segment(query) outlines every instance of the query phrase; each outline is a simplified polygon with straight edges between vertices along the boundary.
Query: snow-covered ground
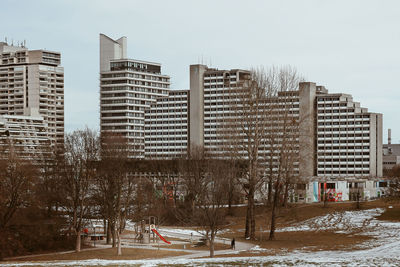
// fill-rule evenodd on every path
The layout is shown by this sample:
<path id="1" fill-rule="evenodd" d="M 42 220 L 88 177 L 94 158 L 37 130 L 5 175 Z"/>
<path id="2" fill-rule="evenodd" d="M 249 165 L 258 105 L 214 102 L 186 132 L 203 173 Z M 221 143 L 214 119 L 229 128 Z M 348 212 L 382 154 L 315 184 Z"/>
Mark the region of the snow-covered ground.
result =
<path id="1" fill-rule="evenodd" d="M 348 233 L 354 232 L 356 229 L 361 227 L 370 229 L 378 226 L 379 222 L 374 218 L 384 212 L 384 209 L 378 208 L 374 209 L 353 211 L 337 212 L 309 219 L 296 224 L 290 227 L 282 228 L 277 230 L 277 232 L 300 231 L 317 231 L 332 230 L 337 232 Z"/>
<path id="2" fill-rule="evenodd" d="M 251 265 L 260 266 L 355 266 L 399 266 L 400 262 L 399 256 L 395 257 L 382 257 L 374 255 L 361 255 L 341 253 L 324 252 L 310 253 L 292 253 L 288 255 L 278 256 L 254 257 L 217 258 L 191 259 L 176 259 L 170 260 L 166 259 L 150 260 L 96 260 L 76 261 L 60 262 L 62 261 L 44 262 L 42 263 L 34 262 L 14 264 L 5 264 L 1 266 L 91 266 L 156 266 L 160 265 L 165 266 L 175 266 L 179 265 L 190 266 L 247 266 Z"/>
<path id="3" fill-rule="evenodd" d="M 187 238 L 188 237 L 192 236 L 191 235 L 196 238 L 198 238 L 203 236 L 206 234 L 205 231 L 201 230 L 188 229 L 176 228 L 164 227 L 160 227 L 158 231 L 162 235 L 170 237 L 179 237 L 179 235 L 181 235 Z M 225 230 L 218 231 L 218 235 L 230 232 L 230 230 L 228 229 L 223 229 Z"/>
<path id="4" fill-rule="evenodd" d="M 316 231 L 331 230 L 338 233 L 357 234 L 372 236 L 374 239 L 363 243 L 357 246 L 359 248 L 365 249 L 361 251 L 351 252 L 352 253 L 364 253 L 380 256 L 394 255 L 395 256 L 400 255 L 400 223 L 396 222 L 380 221 L 375 218 L 385 211 L 383 210 L 385 209 L 377 208 L 375 209 L 352 211 L 338 212 L 310 219 L 293 226 L 279 229 L 280 232 L 291 231 Z"/>
<path id="5" fill-rule="evenodd" d="M 180 257 L 152 260 L 123 260 L 119 261 L 111 260 L 64 261 L 40 262 L 31 262 L 2 264 L 1 266 L 118 266 L 155 266 L 159 265 L 168 266 L 182 265 L 191 266 L 236 266 L 240 265 L 245 266 L 251 265 L 276 266 L 400 266 L 400 223 L 379 221 L 374 218 L 383 212 L 383 209 L 369 209 L 371 210 L 352 211 L 317 217 L 298 224 L 292 227 L 280 229 L 280 231 L 309 231 L 332 230 L 337 232 L 356 233 L 363 229 L 361 234 L 372 235 L 374 239 L 361 245 L 360 250 L 346 251 L 327 251 L 309 252 L 299 251 L 289 252 L 283 255 L 250 257 L 231 257 L 219 258 L 191 259 L 186 257 L 178 258 Z M 166 228 L 161 230 L 165 234 L 173 232 L 187 236 L 191 234 L 201 235 L 197 232 L 189 229 Z M 255 246 L 248 251 L 254 253 L 265 252 L 265 249 Z"/>

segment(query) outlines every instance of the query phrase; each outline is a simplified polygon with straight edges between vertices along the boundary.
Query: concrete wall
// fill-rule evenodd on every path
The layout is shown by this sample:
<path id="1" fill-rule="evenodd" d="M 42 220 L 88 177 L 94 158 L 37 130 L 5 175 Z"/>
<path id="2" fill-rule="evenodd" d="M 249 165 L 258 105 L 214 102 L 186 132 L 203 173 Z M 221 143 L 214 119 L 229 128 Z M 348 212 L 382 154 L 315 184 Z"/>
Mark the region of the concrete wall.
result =
<path id="1" fill-rule="evenodd" d="M 382 145 L 383 147 L 382 141 L 383 143 L 382 137 L 383 139 L 382 130 L 382 114 L 372 113 L 370 115 L 370 156 L 370 176 L 374 177 L 378 177 L 382 176 L 383 168 L 383 163 L 382 158 L 383 154 Z"/>
<path id="2" fill-rule="evenodd" d="M 43 61 L 43 52 L 40 50 L 31 50 L 33 51 L 28 51 L 29 55 L 29 56 L 28 60 L 30 64 L 32 64 L 37 63 L 35 64 L 42 63 Z"/>
<path id="3" fill-rule="evenodd" d="M 127 56 L 127 39 L 126 37 L 122 37 L 117 40 L 114 40 L 103 34 L 100 34 L 100 72 L 107 71 L 111 70 L 110 69 L 110 60 L 126 58 Z"/>
<path id="4" fill-rule="evenodd" d="M 315 102 L 316 96 L 316 84 L 311 82 L 303 82 L 299 84 L 299 144 L 300 150 L 299 152 L 300 160 L 299 164 L 300 168 L 299 172 L 300 178 L 308 178 L 316 175 L 316 132 L 315 125 L 316 115 L 316 106 Z"/>
<path id="5" fill-rule="evenodd" d="M 383 115 L 381 114 L 376 114 L 377 120 L 377 129 L 376 127 L 377 134 L 377 145 L 376 143 L 377 151 L 377 158 L 376 162 L 377 166 L 377 172 L 376 176 L 381 177 L 383 174 Z"/>
<path id="6" fill-rule="evenodd" d="M 28 87 L 27 91 L 28 99 L 28 107 L 25 106 L 25 115 L 33 116 L 38 114 L 39 112 L 40 98 L 39 87 L 40 89 L 39 78 L 39 65 L 29 65 L 27 69 L 28 73 Z"/>
<path id="7" fill-rule="evenodd" d="M 24 47 L 16 46 L 9 45 L 5 42 L 0 42 L 0 53 L 14 52 L 24 50 L 28 50 Z"/>
<path id="8" fill-rule="evenodd" d="M 189 151 L 193 151 L 197 147 L 204 147 L 204 74 L 207 70 L 207 66 L 198 64 L 199 65 L 191 65 L 190 68 L 190 107 L 189 117 L 190 125 L 189 130 L 190 134 L 189 139 Z"/>
<path id="9" fill-rule="evenodd" d="M 315 181 L 307 184 L 307 188 L 306 195 L 307 193 L 306 202 L 308 203 L 315 202 L 319 202 L 318 195 L 318 189 L 319 183 Z"/>
<path id="10" fill-rule="evenodd" d="M 336 192 L 341 193 L 342 195 L 341 199 L 343 200 L 341 201 L 348 201 L 349 199 L 349 191 L 348 186 L 346 181 L 339 181 L 337 182 L 336 183 Z"/>

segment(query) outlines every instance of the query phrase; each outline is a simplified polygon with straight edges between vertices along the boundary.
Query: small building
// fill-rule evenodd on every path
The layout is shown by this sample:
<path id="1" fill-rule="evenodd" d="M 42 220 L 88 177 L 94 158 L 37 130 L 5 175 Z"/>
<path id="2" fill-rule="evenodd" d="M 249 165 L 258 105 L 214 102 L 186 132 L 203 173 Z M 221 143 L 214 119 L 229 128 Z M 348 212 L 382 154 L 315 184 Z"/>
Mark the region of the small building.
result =
<path id="1" fill-rule="evenodd" d="M 395 166 L 400 164 L 400 144 L 392 144 L 391 139 L 391 129 L 388 129 L 388 142 L 387 144 L 383 144 L 383 167 L 384 171 L 386 171 L 390 170 Z"/>
<path id="2" fill-rule="evenodd" d="M 329 202 L 356 201 L 357 199 L 364 200 L 369 200 L 385 196 L 390 185 L 388 181 L 377 178 L 357 178 L 335 179 L 326 179 L 316 178 L 305 185 L 306 189 L 306 194 L 305 198 L 295 197 L 291 199 L 299 200 L 293 202 L 304 202 L 308 203 L 328 201 Z M 303 194 L 303 190 L 295 190 L 294 193 L 297 197 Z"/>

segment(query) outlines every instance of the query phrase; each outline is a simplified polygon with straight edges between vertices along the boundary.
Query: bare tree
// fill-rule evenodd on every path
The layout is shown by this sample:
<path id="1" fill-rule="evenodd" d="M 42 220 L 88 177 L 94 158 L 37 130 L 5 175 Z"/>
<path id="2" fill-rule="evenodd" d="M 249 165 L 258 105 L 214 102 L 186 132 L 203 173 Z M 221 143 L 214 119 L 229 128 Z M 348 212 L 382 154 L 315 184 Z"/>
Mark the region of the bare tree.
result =
<path id="1" fill-rule="evenodd" d="M 130 212 L 133 201 L 136 184 L 134 175 L 128 173 L 127 164 L 128 152 L 127 140 L 122 136 L 112 133 L 102 133 L 101 144 L 101 161 L 98 169 L 98 173 L 96 181 L 96 192 L 97 198 L 100 202 L 102 213 L 108 224 L 108 231 L 110 231 L 112 238 L 112 247 L 117 246 L 117 254 L 122 256 L 121 241 L 121 235 L 125 227 L 126 219 Z"/>
<path id="2" fill-rule="evenodd" d="M 38 171 L 36 166 L 35 166 L 29 161 L 20 157 L 16 147 L 15 147 L 10 143 L 7 145 L 2 147 L 0 163 L 0 232 L 6 229 L 10 221 L 19 209 L 27 207 L 34 196 L 33 194 L 33 190 L 38 178 Z"/>
<path id="3" fill-rule="evenodd" d="M 396 198 L 399 198 L 400 196 L 400 164 L 397 165 L 395 165 L 389 172 L 388 170 L 389 184 L 389 188 L 388 192 L 389 196 Z"/>
<path id="4" fill-rule="evenodd" d="M 267 183 L 267 203 L 275 205 L 281 198 L 277 195 L 283 193 L 287 198 L 289 190 L 294 182 L 297 167 L 293 165 L 298 159 L 298 128 L 299 119 L 294 112 L 293 103 L 294 96 L 291 92 L 298 89 L 299 83 L 302 79 L 294 68 L 288 67 L 278 68 L 274 67 L 266 71 L 262 68 L 252 70 L 241 86 L 231 89 L 231 117 L 225 119 L 223 128 L 229 129 L 226 135 L 226 139 L 230 140 L 229 145 L 232 158 L 247 160 L 247 173 L 239 181 L 246 193 L 248 204 L 247 208 L 245 238 L 255 239 L 255 197 L 257 192 L 261 190 L 262 183 Z M 274 215 L 276 207 L 272 208 Z M 275 191 L 276 197 L 272 196 Z"/>
<path id="5" fill-rule="evenodd" d="M 201 224 L 205 232 L 208 233 L 207 238 L 209 242 L 210 253 L 210 257 L 214 257 L 214 249 L 215 239 L 218 232 L 226 227 L 226 223 L 225 218 L 226 212 L 223 208 L 226 203 L 229 196 L 229 191 L 227 191 L 230 181 L 230 177 L 225 174 L 232 167 L 230 162 L 219 161 L 213 160 L 215 161 L 208 161 L 207 174 L 203 184 L 199 185 L 202 187 L 198 203 L 198 220 Z"/>
<path id="6" fill-rule="evenodd" d="M 246 216 L 245 238 L 255 239 L 255 194 L 263 179 L 260 167 L 260 147 L 263 142 L 265 134 L 265 120 L 261 102 L 265 99 L 266 88 L 261 85 L 257 79 L 254 71 L 245 78 L 243 84 L 239 87 L 230 89 L 231 105 L 230 109 L 231 116 L 225 119 L 224 128 L 228 129 L 226 132 L 226 139 L 229 140 L 228 145 L 230 149 L 230 155 L 235 160 L 246 160 L 247 164 L 247 174 L 243 175 L 238 181 L 245 193 L 248 202 Z"/>
<path id="7" fill-rule="evenodd" d="M 47 216 L 50 217 L 56 213 L 57 213 L 59 207 L 62 200 L 59 196 L 62 196 L 63 186 L 60 180 L 59 165 L 62 161 L 60 159 L 60 154 L 56 151 L 54 151 L 54 147 L 48 142 L 42 146 L 41 150 L 38 154 L 37 160 L 36 162 L 40 170 L 39 180 L 36 189 L 35 193 L 40 200 L 45 206 L 47 210 Z"/>
<path id="8" fill-rule="evenodd" d="M 81 232 L 85 217 L 88 213 L 89 209 L 89 203 L 91 195 L 90 189 L 95 176 L 96 168 L 95 162 L 99 159 L 99 146 L 97 133 L 87 128 L 84 130 L 78 130 L 66 135 L 65 142 L 65 153 L 60 166 L 60 175 L 63 188 L 64 207 L 69 214 L 71 219 L 71 225 L 76 235 L 76 244 L 75 249 L 78 253 L 81 248 Z"/>
<path id="9" fill-rule="evenodd" d="M 205 182 L 205 174 L 206 162 L 204 150 L 201 148 L 192 148 L 191 154 L 189 156 L 187 160 L 180 161 L 179 170 L 184 176 L 182 182 L 186 192 L 185 201 L 189 203 L 188 208 L 193 217 L 195 212 L 195 207 L 199 198 L 201 194 L 202 186 Z"/>
<path id="10" fill-rule="evenodd" d="M 267 97 L 267 103 L 265 108 L 267 123 L 269 131 L 265 140 L 268 145 L 266 149 L 269 156 L 266 167 L 268 175 L 268 189 L 268 200 L 273 195 L 271 204 L 270 231 L 269 240 L 275 239 L 276 215 L 279 201 L 282 201 L 282 205 L 286 206 L 290 188 L 299 181 L 299 169 L 300 131 L 299 127 L 301 118 L 296 110 L 294 103 L 295 96 L 294 91 L 299 90 L 299 84 L 303 79 L 294 68 L 288 66 L 280 68 L 273 68 L 265 73 L 258 74 L 268 92 Z"/>
<path id="11" fill-rule="evenodd" d="M 226 211 L 224 207 L 228 201 L 229 193 L 227 189 L 230 182 L 230 178 L 227 174 L 231 168 L 235 168 L 230 161 L 213 159 L 211 158 L 205 159 L 204 154 L 199 149 L 195 155 L 192 151 L 191 159 L 186 160 L 182 160 L 182 164 L 188 166 L 184 176 L 183 186 L 186 190 L 190 204 L 189 208 L 177 207 L 175 210 L 178 219 L 187 225 L 194 225 L 200 228 L 199 232 L 203 234 L 209 243 L 210 257 L 214 257 L 214 246 L 217 233 L 222 229 L 226 227 L 226 223 L 225 219 Z"/>

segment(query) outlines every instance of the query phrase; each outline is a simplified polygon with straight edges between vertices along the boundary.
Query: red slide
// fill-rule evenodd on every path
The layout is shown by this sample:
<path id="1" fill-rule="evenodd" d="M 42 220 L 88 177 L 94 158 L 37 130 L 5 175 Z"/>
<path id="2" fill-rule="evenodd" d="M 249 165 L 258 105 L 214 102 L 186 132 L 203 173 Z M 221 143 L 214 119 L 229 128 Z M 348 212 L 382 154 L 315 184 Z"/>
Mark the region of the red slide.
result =
<path id="1" fill-rule="evenodd" d="M 160 235 L 156 229 L 152 229 L 153 232 L 158 235 L 160 239 L 164 241 L 165 243 L 170 244 L 172 243 L 168 241 L 164 238 L 164 237 Z"/>

